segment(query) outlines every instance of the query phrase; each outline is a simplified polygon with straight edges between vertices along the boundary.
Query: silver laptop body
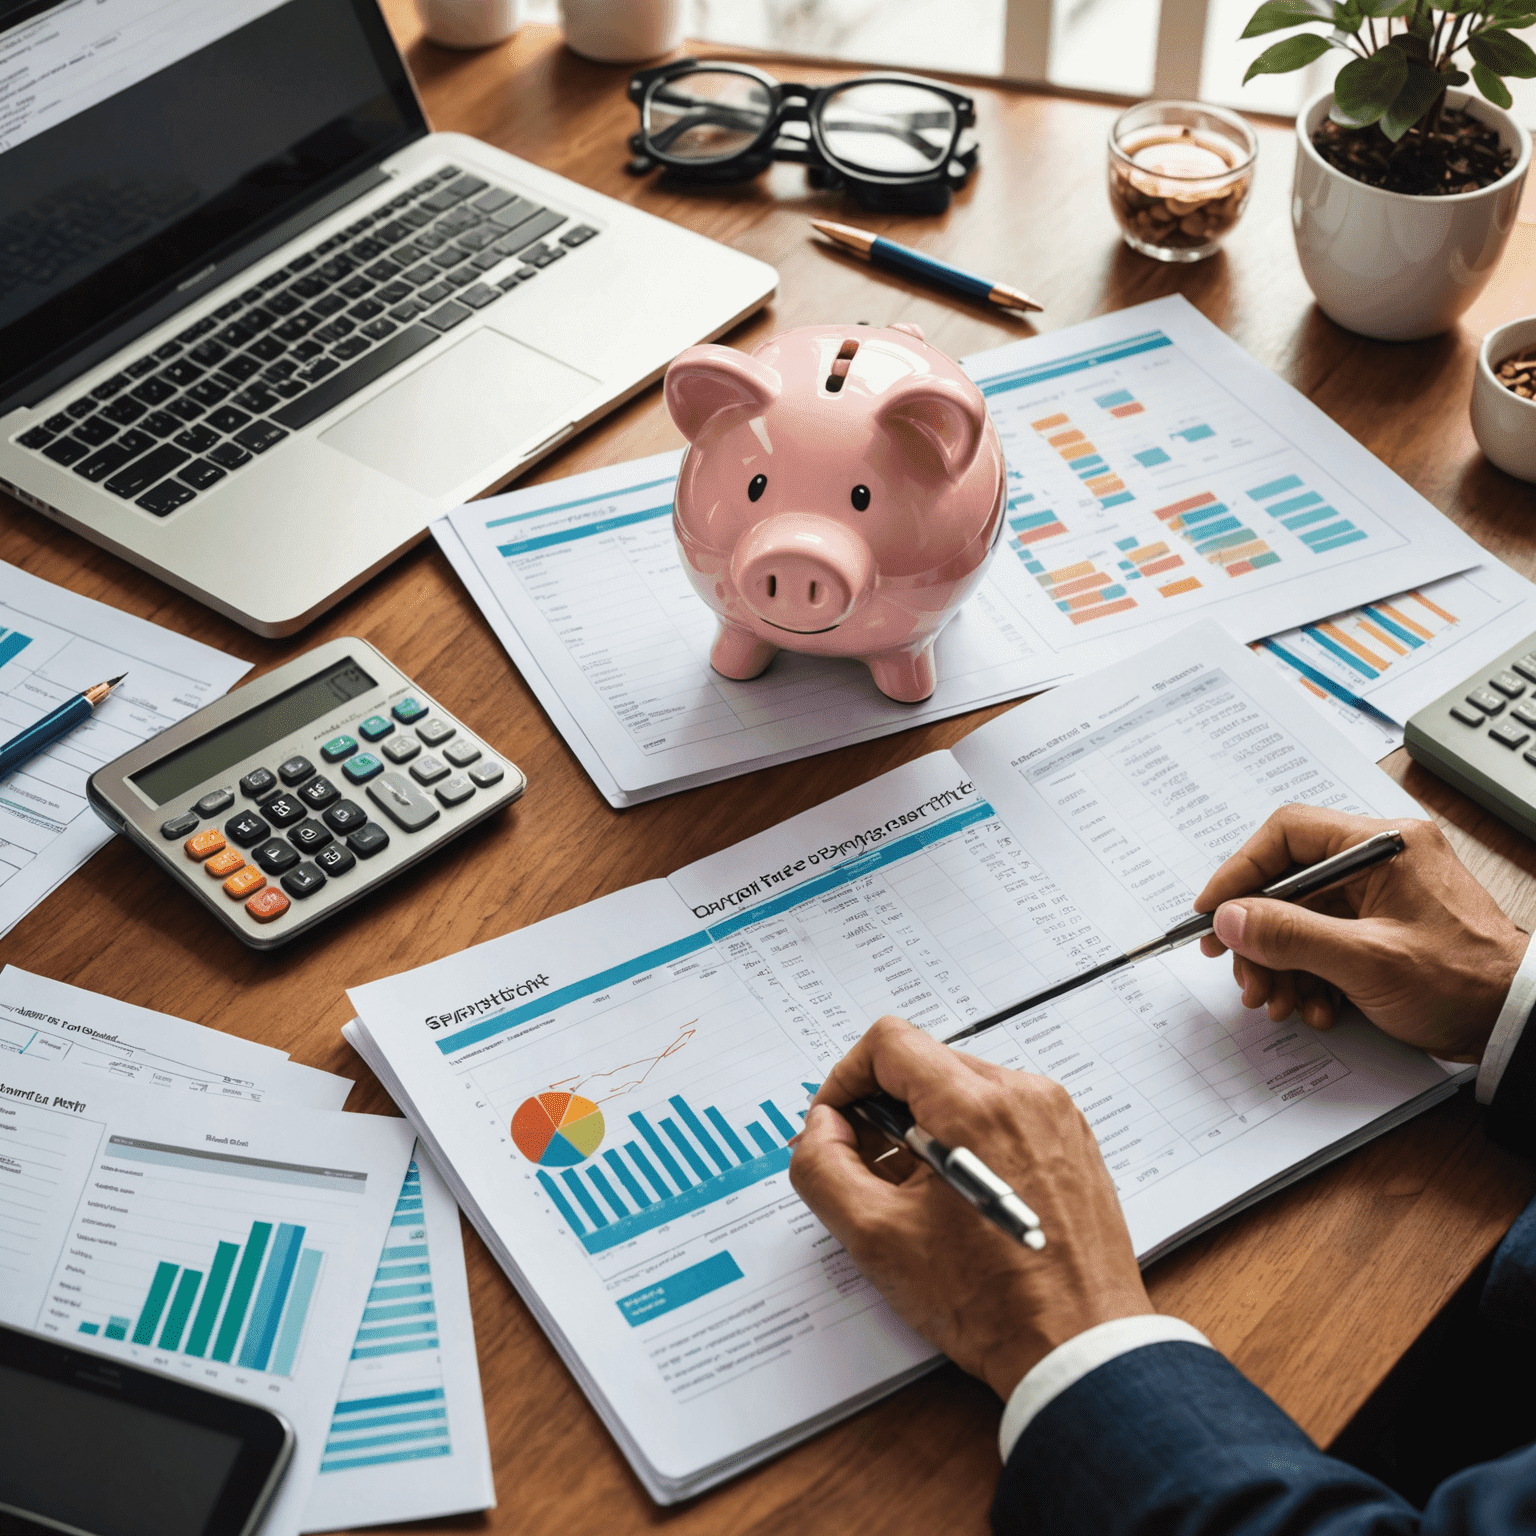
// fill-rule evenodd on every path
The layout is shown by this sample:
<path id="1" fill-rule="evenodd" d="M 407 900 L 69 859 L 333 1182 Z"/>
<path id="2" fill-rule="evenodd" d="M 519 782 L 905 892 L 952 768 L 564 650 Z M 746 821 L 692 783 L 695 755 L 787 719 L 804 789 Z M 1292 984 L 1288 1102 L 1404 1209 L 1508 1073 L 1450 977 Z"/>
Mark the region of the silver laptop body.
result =
<path id="1" fill-rule="evenodd" d="M 0 383 L 0 481 L 21 500 L 263 635 L 297 631 L 417 541 L 440 512 L 515 475 L 658 376 L 683 347 L 717 336 L 765 302 L 777 285 L 773 268 L 462 135 L 429 132 L 372 0 L 229 0 L 221 23 L 210 26 L 198 0 L 205 30 L 229 29 L 130 87 L 141 100 L 184 100 L 202 63 L 284 58 L 300 25 L 326 30 L 335 51 L 371 45 L 407 142 L 278 218 L 162 291 L 165 276 L 91 290 L 75 333 L 56 269 L 84 244 L 87 268 L 121 227 L 177 230 L 176 168 L 161 178 L 116 174 L 110 138 L 101 145 L 100 166 L 66 184 L 64 198 L 36 197 L 38 163 L 47 167 L 48 127 L 13 147 L 0 136 L 0 371 L 12 334 L 31 346 L 32 372 Z M 18 24 L 0 12 L 0 71 L 20 38 L 50 22 L 78 50 L 70 19 L 92 9 L 67 4 L 31 8 Z M 18 303 L 53 276 L 52 305 L 13 322 Z M 104 0 L 115 11 L 163 17 L 168 0 Z M 8 159 L 34 173 L 18 192 L 7 179 Z M 121 90 L 84 113 L 126 110 Z M 54 324 L 39 344 L 39 313 Z M 262 97 L 259 72 L 244 89 Z M 369 61 L 349 61 L 363 80 Z"/>

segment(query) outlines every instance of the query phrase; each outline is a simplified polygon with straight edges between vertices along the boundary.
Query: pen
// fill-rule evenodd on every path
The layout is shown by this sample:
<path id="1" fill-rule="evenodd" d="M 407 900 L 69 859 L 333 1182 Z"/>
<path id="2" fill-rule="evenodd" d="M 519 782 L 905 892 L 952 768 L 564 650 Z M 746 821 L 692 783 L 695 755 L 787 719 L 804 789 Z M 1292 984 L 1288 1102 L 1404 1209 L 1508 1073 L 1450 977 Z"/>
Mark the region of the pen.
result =
<path id="1" fill-rule="evenodd" d="M 995 283 L 918 251 L 863 230 L 829 221 L 812 219 L 812 226 L 835 243 L 878 266 L 945 287 L 974 299 L 1010 309 L 1039 311 L 1044 307 L 1013 287 Z"/>
<path id="2" fill-rule="evenodd" d="M 94 710 L 127 675 L 123 675 L 95 685 L 72 698 L 4 743 L 0 748 L 0 777 L 4 777 L 91 716 Z"/>
<path id="3" fill-rule="evenodd" d="M 1037 1251 L 1046 1245 L 1038 1217 L 1014 1190 L 967 1147 L 948 1147 L 918 1126 L 908 1106 L 887 1094 L 881 1092 L 852 1101 L 842 1112 L 857 1117 L 908 1148 L 993 1223 L 1021 1243 Z M 1191 915 L 1157 938 L 993 1014 L 945 1038 L 950 1046 L 1133 963 L 1181 947 L 1214 931 L 1214 913 Z M 1347 881 L 1401 853 L 1406 845 L 1401 832 L 1389 829 L 1335 855 L 1279 879 L 1255 894 L 1271 899 L 1299 901 Z"/>
<path id="4" fill-rule="evenodd" d="M 854 1101 L 845 1108 L 898 1143 L 906 1147 L 1004 1233 L 1037 1252 L 1047 1245 L 1038 1217 L 1019 1195 L 975 1154 L 963 1146 L 949 1147 L 918 1126 L 907 1104 L 887 1094 L 880 1092 Z"/>
<path id="5" fill-rule="evenodd" d="M 1196 913 L 1180 921 L 1164 934 L 1121 955 L 1033 995 L 944 1038 L 944 1044 L 954 1044 L 1140 960 L 1160 955 L 1214 932 L 1214 913 Z M 1252 894 L 1271 899 L 1295 902 L 1320 893 L 1401 854 L 1406 844 L 1400 831 L 1392 830 L 1377 834 L 1329 858 L 1287 875 Z"/>

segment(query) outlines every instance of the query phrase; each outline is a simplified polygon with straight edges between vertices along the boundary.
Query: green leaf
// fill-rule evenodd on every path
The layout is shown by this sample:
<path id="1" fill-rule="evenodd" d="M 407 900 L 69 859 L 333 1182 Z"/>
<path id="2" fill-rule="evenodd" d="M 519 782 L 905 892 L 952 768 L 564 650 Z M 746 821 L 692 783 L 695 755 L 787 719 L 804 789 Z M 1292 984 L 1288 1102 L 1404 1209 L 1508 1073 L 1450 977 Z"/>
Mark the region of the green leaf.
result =
<path id="1" fill-rule="evenodd" d="M 1332 20 L 1333 7 L 1324 0 L 1264 0 L 1241 35 L 1241 39 L 1256 37 L 1273 31 L 1319 21 Z"/>
<path id="2" fill-rule="evenodd" d="M 1530 0 L 1491 0 L 1487 14 L 1499 24 L 1512 30 L 1518 30 L 1536 23 L 1536 17 Z"/>
<path id="3" fill-rule="evenodd" d="M 1428 112 L 1445 90 L 1446 84 L 1445 78 L 1435 71 L 1415 62 L 1409 62 L 1405 82 L 1380 119 L 1380 127 L 1389 139 L 1395 143 Z"/>
<path id="4" fill-rule="evenodd" d="M 1412 0 L 1358 0 L 1362 13 L 1367 16 L 1377 18 L 1404 15 L 1412 8 Z"/>
<path id="5" fill-rule="evenodd" d="M 1445 68 L 1439 72 L 1444 85 L 1451 87 L 1459 87 L 1467 83 L 1470 78 L 1467 73 L 1457 68 Z"/>
<path id="6" fill-rule="evenodd" d="M 1433 37 L 1434 25 L 1432 13 L 1427 7 L 1421 10 L 1416 10 L 1409 24 L 1409 34 L 1427 43 Z"/>
<path id="7" fill-rule="evenodd" d="M 1388 44 L 1366 58 L 1354 59 L 1340 70 L 1334 84 L 1334 100 L 1330 115 L 1333 121 L 1352 127 L 1360 127 L 1380 121 L 1408 81 L 1408 58 L 1396 45 Z"/>
<path id="8" fill-rule="evenodd" d="M 1335 26 L 1341 33 L 1351 35 L 1358 34 L 1364 23 L 1364 17 L 1359 5 L 1359 0 L 1343 0 L 1333 5 L 1333 19 Z"/>
<path id="9" fill-rule="evenodd" d="M 1483 65 L 1497 75 L 1524 78 L 1536 77 L 1536 53 L 1525 41 L 1502 29 L 1493 29 L 1476 34 L 1467 41 L 1468 49 L 1476 63 Z"/>
<path id="10" fill-rule="evenodd" d="M 1502 80 L 1491 70 L 1481 63 L 1473 65 L 1472 77 L 1482 95 L 1496 106 L 1507 109 L 1513 105 L 1512 94 Z"/>
<path id="11" fill-rule="evenodd" d="M 1333 46 L 1328 40 L 1315 34 L 1302 34 L 1273 44 L 1261 53 L 1250 65 L 1244 77 L 1245 84 L 1256 75 L 1287 73 L 1303 67 L 1320 57 Z"/>
<path id="12" fill-rule="evenodd" d="M 1429 48 L 1426 40 L 1410 32 L 1402 32 L 1392 35 L 1390 41 L 1404 52 L 1411 60 L 1423 63 L 1427 66 L 1429 62 Z"/>

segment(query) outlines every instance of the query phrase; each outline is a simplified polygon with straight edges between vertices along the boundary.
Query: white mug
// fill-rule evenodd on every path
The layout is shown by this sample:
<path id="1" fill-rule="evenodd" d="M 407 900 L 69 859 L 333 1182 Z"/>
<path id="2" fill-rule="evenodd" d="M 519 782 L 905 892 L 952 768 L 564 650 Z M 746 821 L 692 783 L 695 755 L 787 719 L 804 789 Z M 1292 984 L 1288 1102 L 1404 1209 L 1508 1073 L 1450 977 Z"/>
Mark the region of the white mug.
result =
<path id="1" fill-rule="evenodd" d="M 560 12 L 567 45 L 575 52 L 598 62 L 636 63 L 658 57 L 676 48 L 683 38 L 687 16 L 686 0 L 560 0 Z"/>
<path id="2" fill-rule="evenodd" d="M 417 0 L 417 7 L 428 40 L 441 46 L 459 49 L 480 49 L 504 42 L 516 32 L 520 24 L 522 0 Z"/>

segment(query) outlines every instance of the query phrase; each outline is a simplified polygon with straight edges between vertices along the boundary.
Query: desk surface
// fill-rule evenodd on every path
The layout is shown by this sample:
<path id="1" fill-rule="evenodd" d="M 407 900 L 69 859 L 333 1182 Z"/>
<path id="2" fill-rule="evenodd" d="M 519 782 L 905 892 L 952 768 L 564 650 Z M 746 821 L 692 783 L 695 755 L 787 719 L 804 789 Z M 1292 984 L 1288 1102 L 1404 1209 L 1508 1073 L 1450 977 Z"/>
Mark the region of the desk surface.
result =
<path id="1" fill-rule="evenodd" d="M 40 973 L 283 1047 L 299 1060 L 359 1078 L 349 1107 L 393 1114 L 393 1105 L 341 1038 L 348 984 L 398 972 L 678 867 L 960 737 L 998 711 L 985 711 L 617 813 L 597 795 L 430 541 L 415 550 L 295 640 L 262 641 L 70 533 L 0 497 L 0 560 L 238 654 L 264 672 L 323 640 L 355 632 L 377 645 L 530 774 L 530 793 L 511 813 L 437 856 L 423 875 L 272 957 L 246 951 L 121 839 L 104 850 L 4 939 L 0 958 Z M 1177 291 L 1305 393 L 1501 559 L 1536 575 L 1536 492 L 1493 469 L 1478 452 L 1466 416 L 1478 338 L 1496 322 L 1536 310 L 1536 197 L 1529 197 L 1499 274 L 1458 332 L 1411 346 L 1374 343 L 1340 332 L 1313 307 L 1294 256 L 1287 211 L 1293 151 L 1289 127 L 1263 124 L 1255 199 L 1224 255 L 1190 268 L 1163 267 L 1121 246 L 1102 192 L 1106 134 L 1114 107 L 978 87 L 982 169 L 946 217 L 865 223 L 1031 292 L 1048 304 L 1043 329 Z M 1486 1144 L 1465 1094 L 1164 1260 L 1148 1276 L 1155 1303 L 1192 1321 L 1322 1442 L 1329 1442 L 1536 1190 L 1533 1175 Z M 470 1281 L 501 1508 L 488 1516 L 434 1523 L 431 1528 L 563 1534 L 584 1528 L 756 1533 L 861 1527 L 876 1510 L 882 1532 L 981 1532 L 996 1471 L 996 1399 L 950 1367 L 679 1512 L 656 1511 L 494 1262 L 466 1227 Z M 385 0 L 436 127 L 465 131 L 775 264 L 782 276 L 778 299 L 727 339 L 748 348 L 783 327 L 832 319 L 917 320 L 934 343 L 959 356 L 1032 333 L 1028 325 L 923 291 L 816 247 L 806 216 L 855 217 L 839 196 L 807 193 L 801 169 L 783 165 L 747 187 L 693 195 L 666 193 L 621 171 L 634 113 L 622 96 L 626 70 L 585 64 L 539 27 L 484 55 L 457 55 L 422 44 L 409 0 Z M 1536 848 L 1398 755 L 1387 766 L 1440 820 L 1473 870 L 1524 928 L 1536 920 Z M 548 459 L 530 479 L 554 478 L 680 444 L 654 387 Z M 781 72 L 794 79 L 834 78 L 795 61 Z"/>

